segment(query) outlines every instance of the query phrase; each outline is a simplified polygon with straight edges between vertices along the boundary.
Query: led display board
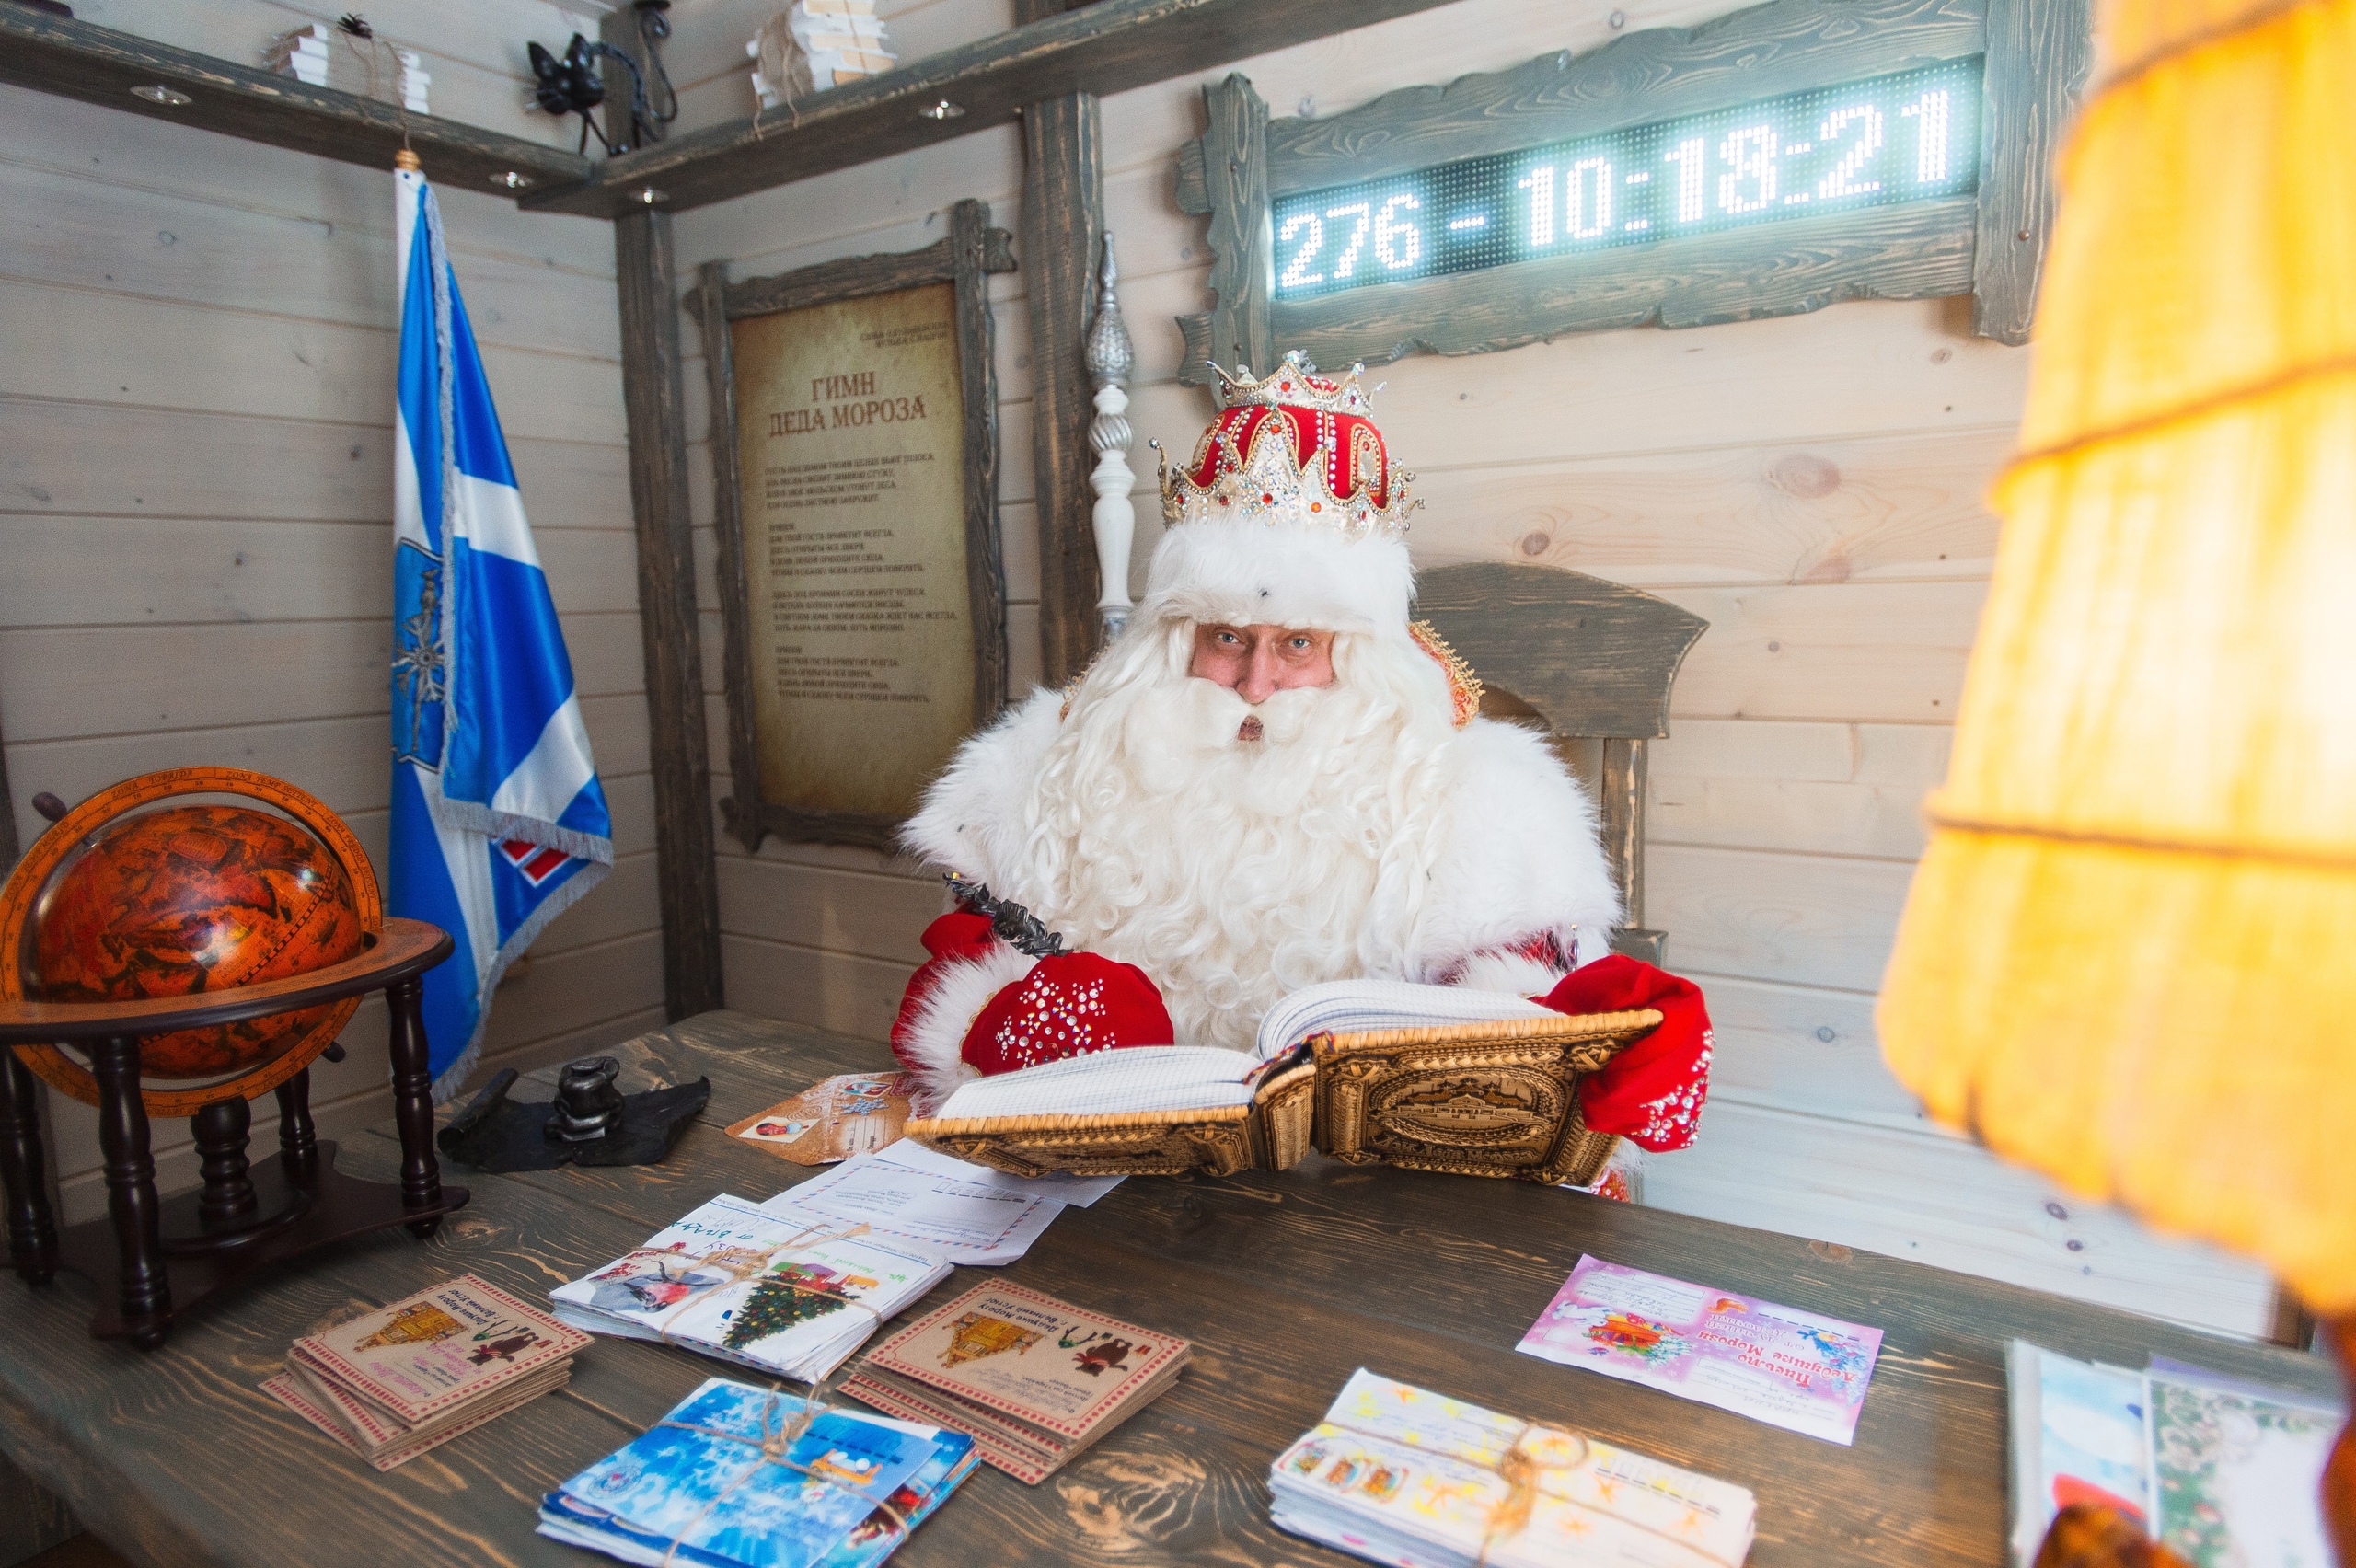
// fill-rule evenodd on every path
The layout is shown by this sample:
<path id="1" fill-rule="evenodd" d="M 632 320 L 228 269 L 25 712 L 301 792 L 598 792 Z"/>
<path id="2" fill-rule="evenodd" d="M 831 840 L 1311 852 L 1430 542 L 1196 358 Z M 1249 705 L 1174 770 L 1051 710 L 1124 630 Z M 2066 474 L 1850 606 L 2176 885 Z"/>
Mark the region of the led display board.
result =
<path id="1" fill-rule="evenodd" d="M 1273 202 L 1275 297 L 1299 300 L 1352 289 L 1862 208 L 1970 194 L 1978 188 L 1982 56 L 1824 88 L 1791 93 L 1714 112 L 1654 121 L 1592 137 L 1446 163 L 1392 177 L 1278 198 Z"/>
<path id="2" fill-rule="evenodd" d="M 1209 385 L 1210 364 L 1267 366 L 1291 349 L 1329 368 L 1424 353 L 1484 353 L 1587 331 L 1692 328 L 1817 310 L 1846 300 L 1969 296 L 1971 331 L 2012 344 L 2027 341 L 2054 204 L 2053 152 L 2091 71 L 2090 0 L 1769 0 L 1689 28 L 1627 31 L 1583 52 L 1563 49 L 1496 72 L 1393 90 L 1327 116 L 1276 114 L 1240 73 L 1204 88 L 1205 133 L 1182 151 L 1175 177 L 1179 207 L 1207 216 L 1211 309 L 1182 317 L 1181 379 Z"/>

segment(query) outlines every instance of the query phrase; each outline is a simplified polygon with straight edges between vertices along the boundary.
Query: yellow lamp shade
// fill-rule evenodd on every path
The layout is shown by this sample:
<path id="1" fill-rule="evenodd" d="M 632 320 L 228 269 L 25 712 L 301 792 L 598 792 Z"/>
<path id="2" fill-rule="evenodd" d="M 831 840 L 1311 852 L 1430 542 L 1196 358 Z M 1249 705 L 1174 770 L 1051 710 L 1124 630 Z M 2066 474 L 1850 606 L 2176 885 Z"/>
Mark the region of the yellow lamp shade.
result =
<path id="1" fill-rule="evenodd" d="M 1932 839 L 1910 893 L 1877 1015 L 1887 1060 L 1939 1119 L 1969 1128 L 1998 1154 L 2175 1229 L 2257 1255 L 2322 1313 L 2356 1311 L 2356 0 L 2285 6 L 2258 0 L 2120 0 L 2104 30 L 2119 69 L 2084 113 L 2062 162 L 2062 202 L 2044 284 L 2021 452 L 1994 490 L 2005 524 L 1990 599 L 1969 669 L 1947 786 L 1931 801 Z"/>

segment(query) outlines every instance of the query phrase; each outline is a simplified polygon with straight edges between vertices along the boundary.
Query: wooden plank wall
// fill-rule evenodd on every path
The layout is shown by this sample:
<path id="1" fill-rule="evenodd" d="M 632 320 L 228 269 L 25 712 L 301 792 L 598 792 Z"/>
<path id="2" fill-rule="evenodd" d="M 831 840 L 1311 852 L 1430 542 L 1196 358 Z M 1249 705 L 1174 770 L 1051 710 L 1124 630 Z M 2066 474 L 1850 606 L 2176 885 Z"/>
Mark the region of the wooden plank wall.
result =
<path id="1" fill-rule="evenodd" d="M 1706 986 L 1718 1032 L 1715 1091 L 1697 1148 L 1650 1162 L 1648 1203 L 1803 1234 L 2242 1332 L 2264 1331 L 2270 1288 L 2257 1271 L 2078 1204 L 1933 1127 L 1879 1063 L 1872 1001 L 1922 835 L 1918 803 L 1944 773 L 1950 722 L 1991 565 L 1996 525 L 1981 501 L 2021 412 L 2027 353 L 1969 336 L 1969 300 L 1842 305 L 1818 314 L 1690 331 L 1600 333 L 1486 357 L 1413 360 L 1381 369 L 1378 415 L 1429 501 L 1414 535 L 1423 564 L 1489 559 L 1567 566 L 1661 593 L 1713 622 L 1679 681 L 1673 736 L 1656 746 L 1651 777 L 1650 922 L 1669 931 L 1671 963 Z M 720 882 L 731 1005 L 881 1037 L 940 895 L 907 864 L 863 852 L 773 844 L 747 858 L 722 840 Z M 955 198 L 987 198 L 996 222 L 1019 232 L 1017 139 L 995 133 L 679 217 L 680 268 L 723 257 L 754 272 L 930 241 Z M 1211 411 L 1204 394 L 1176 385 L 1177 314 L 1208 308 L 1203 224 L 1174 210 L 1171 173 L 1178 147 L 1203 129 L 1198 80 L 1103 99 L 1106 224 L 1121 246 L 1124 308 L 1140 354 L 1130 415 L 1140 435 L 1186 448 Z M 1507 65 L 1546 50 L 1594 48 L 1626 29 L 1689 24 L 1734 7 L 1726 0 L 1466 0 L 1463 4 L 1237 64 L 1278 114 L 1334 112 L 1394 87 Z M 1022 274 L 993 280 L 1002 395 L 1005 524 L 1020 691 L 1037 585 Z M 676 63 L 693 120 L 743 113 L 742 46 L 763 7 L 754 0 L 681 0 Z M 930 0 L 895 17 L 904 56 L 1003 26 L 996 0 Z M 710 545 L 709 462 L 693 458 L 700 541 Z M 1141 464 L 1139 569 L 1152 545 L 1149 465 Z M 703 437 L 699 365 L 688 370 L 691 439 Z M 709 647 L 718 648 L 708 550 L 701 582 Z"/>
<path id="2" fill-rule="evenodd" d="M 0 384 L 0 693 L 17 826 L 28 842 L 44 827 L 28 803 L 41 790 L 72 801 L 144 769 L 199 762 L 249 767 L 293 779 L 346 815 L 380 860 L 385 845 L 394 334 L 391 176 L 12 88 L 0 88 L 0 117 L 12 130 L 0 154 L 0 318 L 9 323 Z M 623 427 L 610 224 L 521 213 L 489 193 L 441 190 L 455 259 L 568 638 L 588 727 L 616 816 L 618 867 L 608 882 L 555 924 L 495 1003 L 488 1058 L 526 1064 L 619 1040 L 660 1022 L 662 991 L 634 548 Z M 388 1114 L 383 1009 L 373 1001 L 347 1034 L 351 1059 L 315 1070 L 329 1136 Z M 102 1211 L 93 1118 L 83 1108 L 55 1101 L 67 1217 Z M 157 1130 L 166 1182 L 194 1179 L 182 1123 Z M 257 37 L 302 19 L 245 15 Z"/>

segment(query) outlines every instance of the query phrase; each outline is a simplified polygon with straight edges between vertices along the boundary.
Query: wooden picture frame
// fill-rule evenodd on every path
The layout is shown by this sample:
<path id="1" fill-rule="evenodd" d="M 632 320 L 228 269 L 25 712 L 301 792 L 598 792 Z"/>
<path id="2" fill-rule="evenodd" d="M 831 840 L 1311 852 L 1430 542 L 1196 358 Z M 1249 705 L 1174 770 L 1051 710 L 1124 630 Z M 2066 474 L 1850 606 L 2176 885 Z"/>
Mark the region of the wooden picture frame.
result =
<path id="1" fill-rule="evenodd" d="M 1292 349 L 1326 366 L 1382 363 L 1417 352 L 1460 354 L 1511 348 L 1568 333 L 1651 325 L 1678 329 L 1814 310 L 1842 299 L 1973 295 L 1973 332 L 2015 345 L 2027 341 L 2053 204 L 2051 152 L 2091 68 L 2088 0 L 1773 0 L 1697 27 L 1633 32 L 1584 54 L 1548 53 L 1507 71 L 1396 91 L 1326 119 L 1276 119 L 1240 73 L 1205 90 L 1208 130 L 1180 152 L 1176 196 L 1182 210 L 1208 216 L 1215 309 L 1179 318 L 1186 347 L 1181 379 L 1207 385 L 1207 361 L 1267 368 Z M 1981 169 L 1976 194 L 1874 207 L 1367 287 L 1295 301 L 1276 300 L 1272 202 L 1284 195 L 1396 175 L 1464 158 L 1543 145 L 1971 55 L 1984 55 Z"/>
<path id="2" fill-rule="evenodd" d="M 708 262 L 683 303 L 700 324 L 710 391 L 717 566 L 722 615 L 731 795 L 720 803 L 728 829 L 750 853 L 772 832 L 788 840 L 893 848 L 902 818 L 888 813 L 804 808 L 768 801 L 762 787 L 762 737 L 757 731 L 751 584 L 741 470 L 734 323 L 777 314 L 945 284 L 953 286 L 959 388 L 963 403 L 962 478 L 967 614 L 975 652 L 969 730 L 987 723 L 1005 704 L 1007 686 L 1006 590 L 998 506 L 999 456 L 993 320 L 985 294 L 986 275 L 1015 270 L 1011 235 L 990 225 L 987 204 L 966 199 L 952 207 L 949 235 L 921 250 L 843 259 L 777 275 L 730 282 L 726 262 Z"/>

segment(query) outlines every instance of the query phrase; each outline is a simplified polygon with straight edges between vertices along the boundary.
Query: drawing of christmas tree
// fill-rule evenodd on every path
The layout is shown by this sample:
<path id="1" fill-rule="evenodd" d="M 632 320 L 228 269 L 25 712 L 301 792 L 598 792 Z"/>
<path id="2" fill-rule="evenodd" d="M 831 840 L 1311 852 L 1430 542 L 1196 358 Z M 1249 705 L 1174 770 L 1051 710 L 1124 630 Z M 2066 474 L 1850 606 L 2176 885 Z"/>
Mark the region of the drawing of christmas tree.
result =
<path id="1" fill-rule="evenodd" d="M 728 1349 L 740 1350 L 794 1326 L 842 1309 L 847 1303 L 843 1297 L 781 1277 L 774 1277 L 759 1282 L 733 1313 L 722 1342 Z"/>

